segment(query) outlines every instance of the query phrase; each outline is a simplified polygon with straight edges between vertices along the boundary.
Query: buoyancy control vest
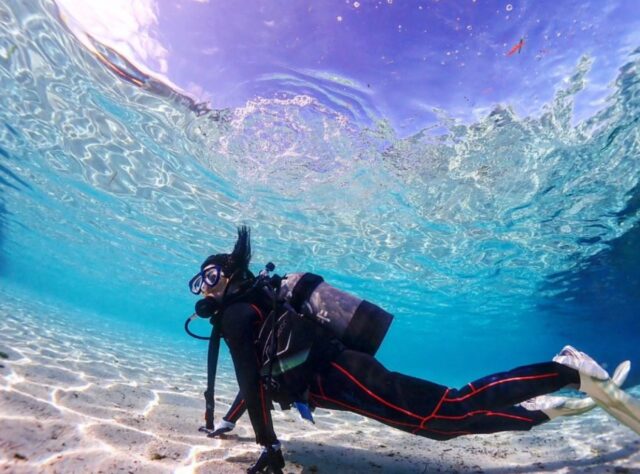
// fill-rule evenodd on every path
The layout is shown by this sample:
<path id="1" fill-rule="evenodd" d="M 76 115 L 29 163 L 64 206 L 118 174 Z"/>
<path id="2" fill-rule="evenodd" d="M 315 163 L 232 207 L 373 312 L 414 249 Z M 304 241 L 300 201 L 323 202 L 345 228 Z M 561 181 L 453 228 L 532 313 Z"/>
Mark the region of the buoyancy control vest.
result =
<path id="1" fill-rule="evenodd" d="M 272 311 L 264 321 L 258 335 L 256 344 L 261 365 L 260 376 L 264 380 L 273 400 L 278 402 L 285 409 L 296 401 L 302 401 L 306 399 L 305 392 L 310 382 L 313 371 L 309 369 L 312 362 L 310 355 L 318 338 L 326 338 L 325 331 L 312 321 L 280 305 L 277 311 Z"/>
<path id="2" fill-rule="evenodd" d="M 311 273 L 293 273 L 277 279 L 276 292 L 277 308 L 272 311 L 263 323 L 256 342 L 262 364 L 261 375 L 266 381 L 274 400 L 280 403 L 284 408 L 294 402 L 307 399 L 305 393 L 313 373 L 309 366 L 315 365 L 312 354 L 320 338 L 322 346 L 327 350 L 327 344 L 336 350 L 332 341 L 339 341 L 339 346 L 375 355 L 394 317 L 374 304 L 337 289 L 324 282 L 322 277 Z"/>

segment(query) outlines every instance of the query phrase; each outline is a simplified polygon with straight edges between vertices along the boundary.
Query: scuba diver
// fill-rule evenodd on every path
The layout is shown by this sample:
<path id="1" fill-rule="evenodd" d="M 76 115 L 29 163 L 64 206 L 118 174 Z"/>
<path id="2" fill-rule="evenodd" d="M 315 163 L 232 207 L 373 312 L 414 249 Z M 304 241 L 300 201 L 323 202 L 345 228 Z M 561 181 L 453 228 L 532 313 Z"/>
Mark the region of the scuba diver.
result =
<path id="1" fill-rule="evenodd" d="M 463 435 L 527 430 L 557 417 L 583 413 L 597 405 L 640 434 L 640 404 L 619 388 L 629 372 L 629 361 L 619 365 L 613 378 L 590 357 L 568 345 L 551 361 L 538 363 L 487 376 L 456 389 L 388 370 L 374 357 L 394 317 L 378 306 L 330 286 L 319 276 L 309 273 L 296 273 L 283 276 L 271 275 L 275 267 L 271 262 L 256 276 L 248 269 L 251 258 L 250 230 L 243 226 L 238 228 L 237 240 L 232 252 L 208 256 L 189 283 L 191 293 L 204 296 L 195 304 L 195 313 L 185 322 L 185 329 L 192 336 L 209 340 L 205 425 L 199 429 L 212 438 L 231 431 L 242 414 L 247 411 L 257 442 L 263 449 L 256 463 L 246 471 L 251 474 L 261 472 L 281 473 L 285 463 L 271 417 L 272 403 L 277 402 L 284 409 L 297 408 L 303 418 L 312 421 L 315 408 L 350 411 L 410 433 L 436 440 L 447 440 Z M 221 422 L 214 424 L 214 387 L 220 338 L 225 340 L 230 352 L 239 388 L 237 397 Z M 208 318 L 213 327 L 209 338 L 192 334 L 188 324 L 197 317 Z M 590 396 L 582 399 L 546 395 L 566 387 L 576 388 Z"/>

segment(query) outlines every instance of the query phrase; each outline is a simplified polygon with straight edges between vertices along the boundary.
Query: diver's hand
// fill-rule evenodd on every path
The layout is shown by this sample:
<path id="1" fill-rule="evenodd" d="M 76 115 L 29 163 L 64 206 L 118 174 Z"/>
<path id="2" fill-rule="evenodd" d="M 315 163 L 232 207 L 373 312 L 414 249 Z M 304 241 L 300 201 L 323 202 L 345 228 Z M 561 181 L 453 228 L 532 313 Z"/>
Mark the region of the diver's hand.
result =
<path id="1" fill-rule="evenodd" d="M 218 311 L 220 307 L 218 302 L 213 298 L 207 297 L 197 301 L 195 305 L 195 313 L 199 316 L 203 318 L 211 318 Z"/>
<path id="2" fill-rule="evenodd" d="M 281 444 L 278 442 L 275 444 L 264 448 L 256 463 L 247 470 L 247 474 L 267 473 L 278 474 L 282 474 L 282 469 L 285 465 L 284 459 L 281 450 Z"/>
<path id="3" fill-rule="evenodd" d="M 206 436 L 210 438 L 214 438 L 227 433 L 231 431 L 235 428 L 235 423 L 229 422 L 225 420 L 220 421 L 222 422 L 217 423 L 214 427 L 213 431 L 209 432 Z"/>

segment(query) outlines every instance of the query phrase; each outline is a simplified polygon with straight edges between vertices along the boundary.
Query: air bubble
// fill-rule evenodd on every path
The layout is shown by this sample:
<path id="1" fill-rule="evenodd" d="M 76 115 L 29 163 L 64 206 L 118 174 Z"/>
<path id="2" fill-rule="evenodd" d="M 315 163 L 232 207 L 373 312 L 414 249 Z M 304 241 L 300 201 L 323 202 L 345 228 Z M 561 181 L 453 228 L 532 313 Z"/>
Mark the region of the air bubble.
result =
<path id="1" fill-rule="evenodd" d="M 506 7 L 506 11 L 508 11 L 509 12 L 513 10 L 513 5 L 511 4 L 507 4 Z"/>

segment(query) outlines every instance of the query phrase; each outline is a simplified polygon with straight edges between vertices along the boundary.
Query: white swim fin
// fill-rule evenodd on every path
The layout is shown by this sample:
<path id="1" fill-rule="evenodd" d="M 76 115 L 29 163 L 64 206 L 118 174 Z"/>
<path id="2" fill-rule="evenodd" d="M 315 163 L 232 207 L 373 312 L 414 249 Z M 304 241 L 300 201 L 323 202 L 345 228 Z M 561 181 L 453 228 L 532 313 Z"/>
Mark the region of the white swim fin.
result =
<path id="1" fill-rule="evenodd" d="M 602 380 L 586 375 L 580 374 L 581 383 L 580 390 L 589 395 L 599 406 L 616 419 L 640 435 L 640 401 L 619 388 L 611 379 Z"/>

